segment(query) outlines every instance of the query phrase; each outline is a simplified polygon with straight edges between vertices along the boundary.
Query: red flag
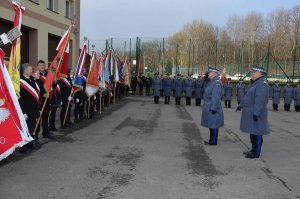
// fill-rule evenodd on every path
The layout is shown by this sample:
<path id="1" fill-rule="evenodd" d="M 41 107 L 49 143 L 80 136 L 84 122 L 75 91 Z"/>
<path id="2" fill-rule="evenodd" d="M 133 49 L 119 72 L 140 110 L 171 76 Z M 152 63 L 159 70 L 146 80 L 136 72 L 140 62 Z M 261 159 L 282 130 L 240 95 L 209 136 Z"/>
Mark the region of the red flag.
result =
<path id="1" fill-rule="evenodd" d="M 27 126 L 19 104 L 10 78 L 7 70 L 4 64 L 3 58 L 5 53 L 0 48 L 0 161 L 9 155 L 14 151 L 16 147 L 20 147 L 32 140 L 29 134 Z"/>
<path id="2" fill-rule="evenodd" d="M 61 67 L 61 66 L 63 62 L 63 58 L 68 45 L 70 40 L 72 26 L 70 26 L 66 33 L 65 33 L 57 47 L 58 51 L 57 55 L 56 56 L 52 62 L 48 70 L 48 73 L 45 80 L 44 85 L 45 90 L 49 93 L 51 90 L 52 85 L 58 73 L 59 75 Z"/>
<path id="3" fill-rule="evenodd" d="M 59 73 L 57 75 L 58 80 L 59 79 L 68 77 L 67 76 L 68 71 L 69 57 L 69 43 L 64 54 L 63 59 L 62 65 L 61 65 Z M 58 48 L 57 50 L 59 50 Z"/>
<path id="4" fill-rule="evenodd" d="M 94 95 L 99 89 L 99 77 L 98 73 L 99 69 L 98 68 L 98 64 L 96 56 L 96 52 L 93 52 L 90 67 L 90 72 L 89 72 L 86 84 L 86 93 L 88 97 L 90 97 Z"/>

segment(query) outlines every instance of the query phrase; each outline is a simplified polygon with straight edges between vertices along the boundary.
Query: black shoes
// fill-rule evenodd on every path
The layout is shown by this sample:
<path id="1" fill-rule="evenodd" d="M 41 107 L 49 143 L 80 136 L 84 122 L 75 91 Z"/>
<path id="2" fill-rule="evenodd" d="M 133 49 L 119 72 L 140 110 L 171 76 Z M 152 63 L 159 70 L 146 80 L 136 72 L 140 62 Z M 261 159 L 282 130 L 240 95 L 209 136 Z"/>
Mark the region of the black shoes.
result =
<path id="1" fill-rule="evenodd" d="M 204 140 L 204 144 L 207 145 L 217 145 L 217 143 L 213 143 L 205 141 Z"/>
<path id="2" fill-rule="evenodd" d="M 49 134 L 43 134 L 43 137 L 46 138 L 51 139 L 55 139 L 55 138 L 53 134 L 47 133 Z"/>
<path id="3" fill-rule="evenodd" d="M 246 151 L 242 153 L 245 155 L 245 158 L 252 159 L 259 158 L 259 156 L 255 155 L 255 154 L 251 149 L 250 151 Z"/>
<path id="4" fill-rule="evenodd" d="M 59 130 L 55 127 L 50 127 L 49 129 L 50 131 L 54 131 L 55 132 Z"/>

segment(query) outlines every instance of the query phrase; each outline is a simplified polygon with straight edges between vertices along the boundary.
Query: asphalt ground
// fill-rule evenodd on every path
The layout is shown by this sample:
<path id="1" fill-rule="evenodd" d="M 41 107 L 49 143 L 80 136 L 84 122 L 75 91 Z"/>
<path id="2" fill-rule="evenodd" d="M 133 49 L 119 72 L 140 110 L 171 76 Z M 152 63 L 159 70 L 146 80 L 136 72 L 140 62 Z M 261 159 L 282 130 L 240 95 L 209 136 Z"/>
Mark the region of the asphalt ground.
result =
<path id="1" fill-rule="evenodd" d="M 176 106 L 173 97 L 170 105 L 163 104 L 161 97 L 159 105 L 153 104 L 152 97 L 128 97 L 108 108 L 93 119 L 75 125 L 71 128 L 57 133 L 55 140 L 41 139 L 42 147 L 25 155 L 17 154 L 14 159 L 0 163 L 0 199 L 49 199 L 142 199 L 251 199 L 281 199 L 300 198 L 300 114 L 293 111 L 285 113 L 281 104 L 280 111 L 274 113 L 269 106 L 269 118 L 271 130 L 271 134 L 264 137 L 261 158 L 257 159 L 245 159 L 242 152 L 249 149 L 250 144 L 249 135 L 239 132 L 239 125 L 241 112 L 235 112 L 236 103 L 234 99 L 231 109 L 224 109 L 225 127 L 220 128 L 218 146 L 208 146 L 203 144 L 203 140 L 208 140 L 209 130 L 200 126 L 201 114 L 201 107 L 196 107 L 193 100 L 192 106 L 185 106 L 184 98 L 180 106 Z"/>

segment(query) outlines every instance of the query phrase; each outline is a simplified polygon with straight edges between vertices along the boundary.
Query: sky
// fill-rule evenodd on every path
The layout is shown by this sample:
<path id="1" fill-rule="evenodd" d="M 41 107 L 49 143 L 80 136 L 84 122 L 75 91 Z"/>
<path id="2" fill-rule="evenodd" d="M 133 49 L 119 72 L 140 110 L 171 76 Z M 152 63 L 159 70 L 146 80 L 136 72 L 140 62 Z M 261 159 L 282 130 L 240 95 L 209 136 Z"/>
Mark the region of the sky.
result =
<path id="1" fill-rule="evenodd" d="M 300 5 L 300 0 L 81 0 L 81 24 L 80 31 L 81 39 L 85 36 L 92 40 L 103 40 L 111 38 L 134 38 L 138 36 L 144 38 L 156 38 L 169 37 L 174 33 L 182 30 L 185 24 L 190 23 L 194 20 L 203 20 L 225 28 L 228 16 L 235 15 L 244 16 L 253 11 L 259 12 L 265 16 L 272 11 L 281 8 L 291 8 L 296 5 Z"/>

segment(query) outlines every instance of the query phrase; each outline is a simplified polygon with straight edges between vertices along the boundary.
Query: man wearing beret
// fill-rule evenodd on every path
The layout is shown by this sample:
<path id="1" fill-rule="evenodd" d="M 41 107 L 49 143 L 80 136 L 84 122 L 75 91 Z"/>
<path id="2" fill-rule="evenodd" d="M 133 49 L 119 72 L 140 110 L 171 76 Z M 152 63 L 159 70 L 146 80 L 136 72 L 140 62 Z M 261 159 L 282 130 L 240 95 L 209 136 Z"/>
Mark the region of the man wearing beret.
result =
<path id="1" fill-rule="evenodd" d="M 263 135 L 269 134 L 268 114 L 267 107 L 268 100 L 269 86 L 265 78 L 266 72 L 262 67 L 254 65 L 252 68 L 251 77 L 251 83 L 248 88 L 247 93 L 246 93 L 237 110 L 242 110 L 241 120 L 240 125 L 240 131 L 250 134 L 250 138 L 252 146 L 251 150 L 247 152 L 244 152 L 245 157 L 251 159 L 260 157 L 261 149 L 263 141 Z"/>
<path id="2" fill-rule="evenodd" d="M 220 127 L 224 126 L 224 119 L 222 107 L 221 103 L 221 99 L 223 92 L 223 91 L 219 76 L 219 70 L 215 69 L 216 68 L 209 67 L 208 72 L 208 77 L 210 80 L 207 85 L 205 89 L 204 96 L 204 103 L 202 111 L 201 126 L 208 128 L 209 128 L 210 132 L 210 138 L 208 142 L 207 141 L 203 142 L 207 145 L 217 145 L 218 139 L 218 132 Z"/>

